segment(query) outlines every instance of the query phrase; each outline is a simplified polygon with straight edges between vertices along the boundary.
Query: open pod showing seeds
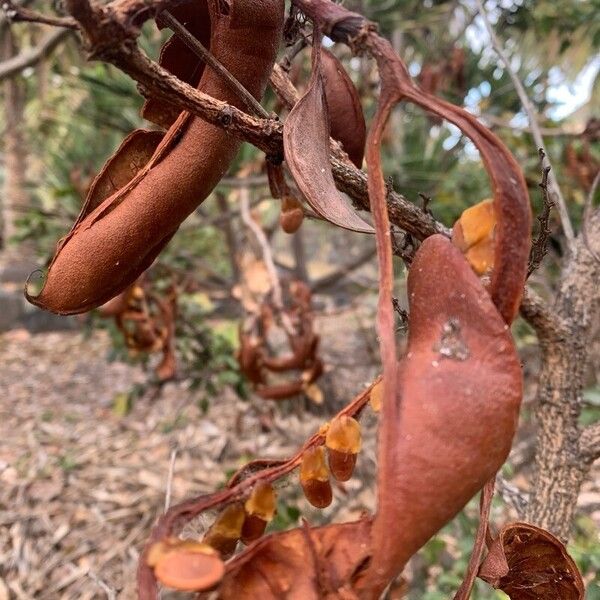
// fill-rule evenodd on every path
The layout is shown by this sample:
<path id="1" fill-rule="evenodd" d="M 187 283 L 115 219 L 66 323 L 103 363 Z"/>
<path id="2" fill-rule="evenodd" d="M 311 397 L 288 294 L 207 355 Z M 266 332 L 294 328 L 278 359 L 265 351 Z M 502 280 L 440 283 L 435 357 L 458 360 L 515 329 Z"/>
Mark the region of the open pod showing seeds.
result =
<path id="1" fill-rule="evenodd" d="M 164 134 L 138 131 L 130 135 L 109 161 L 94 183 L 80 215 L 70 233 L 59 242 L 40 293 L 35 296 L 28 295 L 28 300 L 44 309 L 63 314 L 81 313 L 103 304 L 127 288 L 148 268 L 175 233 L 182 222 L 210 193 L 228 169 L 241 143 L 223 130 L 185 113 L 176 116 L 172 106 L 150 99 L 144 110 L 145 115 L 170 129 Z M 282 36 L 284 4 L 278 0 L 184 0 L 173 9 L 174 16 L 190 26 L 194 35 L 210 47 L 210 51 L 255 98 L 260 99 L 265 89 Z M 210 69 L 202 69 L 201 64 L 178 40 L 169 41 L 161 56 L 162 64 L 213 97 L 241 108 L 243 103 L 220 76 Z"/>
<path id="2" fill-rule="evenodd" d="M 521 369 L 508 326 L 516 314 L 524 281 L 529 247 L 530 212 L 522 172 L 503 144 L 465 111 L 422 92 L 413 84 L 404 66 L 389 46 L 360 17 L 324 0 L 306 4 L 309 15 L 335 39 L 336 29 L 345 40 L 357 34 L 377 59 L 382 79 L 382 94 L 367 144 L 369 188 L 380 262 L 380 305 L 378 322 L 384 368 L 378 458 L 378 507 L 375 515 L 352 524 L 295 530 L 261 539 L 228 563 L 218 591 L 221 598 L 279 598 L 284 592 L 294 598 L 350 597 L 377 598 L 392 578 L 398 574 L 411 556 L 470 500 L 495 473 L 508 454 L 516 425 L 521 397 Z M 397 363 L 391 298 L 392 268 L 384 181 L 379 158 L 380 139 L 391 107 L 404 98 L 456 124 L 479 147 L 494 188 L 494 262 L 490 289 L 486 290 L 463 254 L 449 239 L 438 235 L 425 240 L 413 260 L 408 279 L 410 317 L 408 346 L 406 356 Z M 270 514 L 258 499 L 273 498 L 272 481 L 298 467 L 305 492 L 325 483 L 326 473 L 321 444 L 326 441 L 332 473 L 342 479 L 350 477 L 360 445 L 360 428 L 353 418 L 370 398 L 367 391 L 331 422 L 328 432 L 317 436 L 295 458 L 268 466 L 254 474 L 235 476 L 227 492 L 197 501 L 192 512 L 200 512 L 215 502 L 240 501 L 240 495 L 252 490 L 245 501 L 246 517 L 241 538 L 249 543 L 262 535 Z M 326 118 L 319 30 L 314 31 L 313 72 L 307 92 L 292 111 L 284 127 L 286 159 L 299 189 L 322 216 L 340 226 L 366 232 L 369 228 L 339 200 L 328 166 L 330 129 Z M 178 513 L 176 507 L 156 531 L 167 533 Z M 142 568 L 140 583 L 145 586 L 148 572 Z M 321 505 L 330 500 L 321 494 L 314 500 Z M 254 359 L 247 362 L 259 367 L 266 362 Z"/>
<path id="3" fill-rule="evenodd" d="M 497 589 L 501 589 L 513 600 L 543 600 L 553 598 L 564 600 L 580 600 L 584 598 L 585 591 L 581 574 L 562 543 L 547 531 L 526 523 L 512 523 L 503 528 L 496 539 L 492 540 L 488 546 L 488 553 L 479 570 L 479 577 Z"/>

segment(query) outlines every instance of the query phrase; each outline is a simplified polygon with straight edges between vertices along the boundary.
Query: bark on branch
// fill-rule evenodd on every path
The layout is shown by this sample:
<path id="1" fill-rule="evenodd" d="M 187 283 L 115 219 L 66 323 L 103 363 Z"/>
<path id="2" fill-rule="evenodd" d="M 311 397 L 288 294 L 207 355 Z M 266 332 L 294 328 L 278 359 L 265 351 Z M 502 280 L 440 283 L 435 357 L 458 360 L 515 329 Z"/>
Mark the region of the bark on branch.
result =
<path id="1" fill-rule="evenodd" d="M 587 244 L 581 232 L 572 244 L 572 251 L 564 264 L 556 296 L 551 309 L 552 319 L 547 311 L 536 309 L 535 303 L 525 310 L 533 320 L 544 324 L 543 329 L 552 335 L 541 335 L 542 365 L 537 392 L 535 414 L 538 429 L 534 476 L 531 487 L 531 499 L 525 515 L 529 522 L 549 530 L 563 540 L 568 540 L 582 483 L 588 476 L 591 464 L 600 454 L 600 424 L 582 430 L 578 423 L 589 355 L 595 324 L 600 317 L 600 264 L 592 253 L 600 251 L 600 211 L 596 210 L 589 218 Z"/>

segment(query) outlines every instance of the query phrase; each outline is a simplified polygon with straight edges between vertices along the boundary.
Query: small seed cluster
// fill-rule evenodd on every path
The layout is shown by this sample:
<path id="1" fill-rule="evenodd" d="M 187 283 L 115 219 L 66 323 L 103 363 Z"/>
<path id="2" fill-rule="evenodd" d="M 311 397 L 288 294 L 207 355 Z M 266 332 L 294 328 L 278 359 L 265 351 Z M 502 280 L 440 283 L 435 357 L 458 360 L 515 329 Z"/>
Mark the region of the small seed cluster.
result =
<path id="1" fill-rule="evenodd" d="M 157 580 L 167 587 L 184 591 L 196 591 L 208 589 L 220 581 L 224 573 L 224 560 L 230 557 L 235 551 L 238 541 L 248 544 L 258 539 L 263 535 L 267 525 L 273 519 L 276 509 L 276 495 L 272 485 L 266 482 L 258 482 L 245 503 L 232 503 L 223 510 L 209 529 L 201 542 L 171 538 L 158 542 L 151 547 L 146 560 L 147 564 L 153 568 Z"/>
<path id="2" fill-rule="evenodd" d="M 145 561 L 154 571 L 157 580 L 167 587 L 184 591 L 206 590 L 218 583 L 224 575 L 224 561 L 232 556 L 239 542 L 250 544 L 262 536 L 276 512 L 276 493 L 271 483 L 261 481 L 255 485 L 245 502 L 236 502 L 228 505 L 217 517 L 205 534 L 201 542 L 174 538 L 167 538 L 152 545 Z M 324 508 L 330 505 L 333 497 L 330 477 L 342 482 L 348 481 L 352 476 L 362 444 L 361 426 L 355 418 L 342 414 L 321 429 L 326 439 L 324 444 L 307 449 L 302 456 L 299 472 L 300 481 L 305 497 L 315 507 Z M 374 410 L 379 410 L 381 381 L 371 389 L 370 401 Z"/>
<path id="3" fill-rule="evenodd" d="M 332 490 L 330 480 L 330 474 L 337 480 L 343 482 L 348 481 L 352 476 L 356 462 L 357 455 L 361 448 L 361 432 L 360 425 L 356 419 L 343 415 L 334 419 L 330 424 L 327 430 L 325 440 L 325 447 L 321 446 L 314 447 L 304 453 L 300 469 L 300 481 L 306 498 L 314 506 L 318 508 L 324 508 L 330 505 L 332 501 Z"/>

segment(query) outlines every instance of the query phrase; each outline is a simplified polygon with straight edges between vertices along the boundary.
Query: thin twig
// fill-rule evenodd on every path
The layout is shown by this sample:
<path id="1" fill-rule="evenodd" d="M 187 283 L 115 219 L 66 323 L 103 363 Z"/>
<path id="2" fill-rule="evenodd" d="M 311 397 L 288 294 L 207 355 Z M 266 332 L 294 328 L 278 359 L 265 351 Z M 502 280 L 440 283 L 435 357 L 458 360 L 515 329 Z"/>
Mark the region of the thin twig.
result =
<path id="1" fill-rule="evenodd" d="M 531 247 L 527 277 L 529 277 L 541 264 L 547 252 L 549 238 L 551 231 L 549 226 L 550 212 L 555 205 L 548 192 L 548 179 L 551 169 L 550 165 L 544 166 L 544 152 L 541 148 L 539 151 L 542 164 L 542 179 L 539 185 L 542 191 L 543 205 L 542 212 L 538 215 L 539 227 L 539 232 Z"/>
<path id="2" fill-rule="evenodd" d="M 539 128 L 540 133 L 545 137 L 580 137 L 585 132 L 580 128 L 574 128 L 573 126 L 557 127 L 540 127 Z M 486 114 L 481 115 L 481 119 L 486 122 L 491 126 L 498 127 L 511 130 L 518 133 L 532 133 L 532 128 L 528 126 L 523 127 L 510 124 L 510 120 L 505 120 L 494 115 Z"/>
<path id="3" fill-rule="evenodd" d="M 169 469 L 167 479 L 165 499 L 165 514 L 169 508 L 171 503 L 172 489 L 173 478 L 174 474 L 174 470 L 177 453 L 177 448 L 174 448 L 171 452 L 169 465 Z"/>
<path id="4" fill-rule="evenodd" d="M 282 319 L 282 324 L 287 333 L 291 335 L 296 335 L 294 328 L 284 310 L 282 288 L 273 257 L 272 251 L 267 238 L 263 230 L 251 215 L 249 206 L 250 202 L 250 194 L 248 188 L 241 188 L 239 192 L 240 194 L 240 207 L 242 220 L 252 232 L 256 239 L 261 249 L 262 257 L 271 281 L 273 304 L 277 310 Z"/>
<path id="5" fill-rule="evenodd" d="M 529 500 L 529 495 L 507 480 L 499 473 L 496 475 L 496 487 L 497 491 L 504 501 L 513 507 L 517 513 L 519 519 L 523 519 L 525 514 L 526 507 Z"/>
<path id="6" fill-rule="evenodd" d="M 19 5 L 10 0 L 4 0 L 0 7 L 10 22 L 28 22 L 56 26 L 70 29 L 77 30 L 79 27 L 76 21 L 69 17 L 56 17 L 46 15 Z"/>
<path id="7" fill-rule="evenodd" d="M 214 56 L 199 40 L 195 37 L 168 11 L 163 11 L 160 15 L 161 20 L 203 61 L 219 75 L 244 102 L 248 108 L 258 116 L 265 118 L 270 118 L 269 114 L 254 97 Z"/>
<path id="8" fill-rule="evenodd" d="M 600 256 L 591 246 L 589 240 L 589 224 L 591 217 L 594 198 L 600 185 L 600 169 L 595 177 L 588 195 L 585 202 L 583 216 L 582 235 L 585 246 L 592 255 L 596 261 L 600 262 Z"/>
<path id="9" fill-rule="evenodd" d="M 0 81 L 7 79 L 21 72 L 26 68 L 34 66 L 51 53 L 64 40 L 72 33 L 69 29 L 62 28 L 50 32 L 41 39 L 39 45 L 29 48 L 14 56 L 0 63 Z"/>
<path id="10" fill-rule="evenodd" d="M 550 164 L 535 110 L 521 81 L 514 71 L 499 39 L 494 30 L 481 0 L 476 0 L 480 16 L 481 16 L 494 48 L 511 79 L 528 118 L 529 124 L 536 146 L 544 151 L 548 165 Z M 562 226 L 570 250 L 575 238 L 573 227 L 570 219 L 565 200 L 555 177 L 552 173 L 549 178 L 549 187 L 556 202 Z"/>
<path id="11" fill-rule="evenodd" d="M 560 343 L 567 338 L 570 334 L 568 323 L 552 310 L 543 298 L 528 285 L 524 291 L 520 307 L 520 313 L 527 323 L 531 325 L 537 334 L 538 340 L 541 346 L 546 346 L 552 344 Z"/>

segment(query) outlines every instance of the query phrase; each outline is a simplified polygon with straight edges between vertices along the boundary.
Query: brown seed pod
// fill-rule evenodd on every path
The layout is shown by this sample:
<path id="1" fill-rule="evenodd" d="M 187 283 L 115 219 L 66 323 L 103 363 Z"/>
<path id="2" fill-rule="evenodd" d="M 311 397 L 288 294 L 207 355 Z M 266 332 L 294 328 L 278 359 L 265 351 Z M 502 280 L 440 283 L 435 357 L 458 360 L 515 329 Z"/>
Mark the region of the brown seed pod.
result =
<path id="1" fill-rule="evenodd" d="M 271 484 L 259 481 L 253 489 L 250 496 L 246 501 L 244 505 L 246 516 L 242 529 L 241 539 L 245 544 L 249 544 L 262 536 L 268 523 L 272 520 L 276 510 L 276 494 Z"/>
<path id="2" fill-rule="evenodd" d="M 300 481 L 306 498 L 312 505 L 318 508 L 324 508 L 330 505 L 332 501 L 332 490 L 325 458 L 325 451 L 323 447 L 319 446 L 308 450 L 303 454 L 300 470 Z"/>
<path id="3" fill-rule="evenodd" d="M 352 162 L 360 169 L 362 165 L 366 138 L 366 124 L 358 93 L 352 81 L 338 58 L 327 50 L 322 49 L 321 53 L 324 90 L 329 117 L 331 137 L 340 142 Z"/>
<path id="4" fill-rule="evenodd" d="M 227 558 L 233 554 L 242 533 L 242 529 L 246 515 L 242 504 L 238 503 L 234 503 L 226 507 L 217 518 L 205 535 L 202 542 L 217 550 L 222 558 Z"/>
<path id="5" fill-rule="evenodd" d="M 332 421 L 327 431 L 326 438 L 326 445 L 328 452 L 329 467 L 333 476 L 339 481 L 348 481 L 352 476 L 356 462 L 358 452 L 360 451 L 362 443 L 360 423 L 355 419 L 345 415 L 337 418 Z"/>
<path id="6" fill-rule="evenodd" d="M 317 598 L 322 597 L 377 598 L 415 552 L 448 521 L 492 478 L 507 456 L 516 427 L 522 392 L 520 363 L 510 333 L 510 324 L 518 311 L 527 269 L 531 218 L 526 187 L 519 165 L 498 138 L 466 111 L 424 92 L 413 83 L 405 65 L 365 18 L 327 0 L 295 0 L 295 4 L 335 40 L 361 44 L 377 61 L 382 81 L 379 105 L 367 142 L 368 183 L 380 264 L 380 300 L 378 326 L 384 370 L 378 457 L 378 509 L 373 518 L 346 525 L 299 529 L 262 539 L 231 561 L 218 591 L 222 598 Z M 409 270 L 408 285 L 410 315 L 407 354 L 397 362 L 391 296 L 393 281 L 385 182 L 380 155 L 381 138 L 391 109 L 403 99 L 457 125 L 478 146 L 492 185 L 496 218 L 494 266 L 488 291 L 462 254 L 447 238 L 436 234 L 422 243 Z M 286 157 L 295 163 L 294 178 L 307 186 L 316 205 L 329 193 L 327 178 L 314 181 L 325 163 L 323 121 L 314 122 L 322 112 L 322 89 L 319 70 L 319 31 L 315 31 L 311 85 L 288 119 L 284 138 L 301 146 L 286 147 Z M 297 467 L 304 451 L 322 442 L 322 432 L 300 454 L 247 477 L 273 481 Z M 323 208 L 329 220 L 349 227 L 336 199 Z M 194 504 L 195 514 L 224 499 L 222 493 Z M 189 512 L 189 504 L 169 514 L 170 521 Z M 238 495 L 247 483 L 238 480 L 227 492 Z M 342 415 L 357 415 L 348 407 Z"/>
<path id="7" fill-rule="evenodd" d="M 346 229 L 366 233 L 373 233 L 373 228 L 361 218 L 347 202 L 336 188 L 330 166 L 329 151 L 330 128 L 322 74 L 320 52 L 313 52 L 313 70 L 307 91 L 291 111 L 284 125 L 284 146 L 286 161 L 297 185 L 306 200 L 315 211 L 328 221 Z M 315 44 L 320 44 L 320 36 L 316 35 Z"/>
<path id="8" fill-rule="evenodd" d="M 147 164 L 126 184 L 108 197 L 87 202 L 73 229 L 60 243 L 48 271 L 42 291 L 35 297 L 27 294 L 28 300 L 44 309 L 63 314 L 82 313 L 102 304 L 126 288 L 148 268 L 176 232 L 180 224 L 208 195 L 225 173 L 238 150 L 240 142 L 228 133 L 186 113 L 181 113 L 158 146 Z M 207 6 L 210 19 L 202 18 L 205 33 L 210 26 L 210 51 L 257 100 L 263 95 L 276 55 L 282 33 L 284 4 L 278 0 L 234 0 L 227 2 L 193 2 L 194 10 L 205 11 Z M 241 108 L 243 103 L 218 74 L 205 68 L 197 88 L 214 97 Z M 129 151 L 126 147 L 118 151 L 119 161 L 128 162 Z"/>

